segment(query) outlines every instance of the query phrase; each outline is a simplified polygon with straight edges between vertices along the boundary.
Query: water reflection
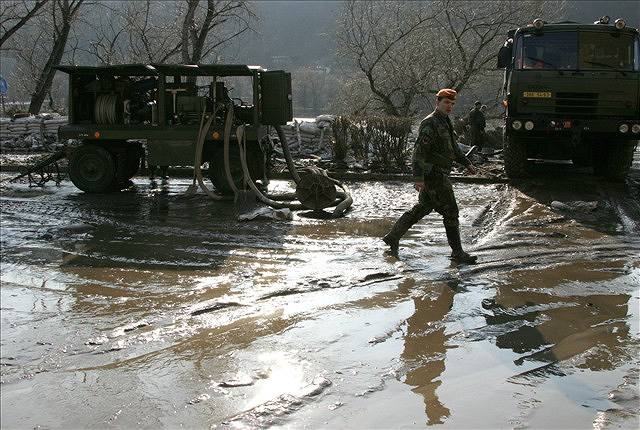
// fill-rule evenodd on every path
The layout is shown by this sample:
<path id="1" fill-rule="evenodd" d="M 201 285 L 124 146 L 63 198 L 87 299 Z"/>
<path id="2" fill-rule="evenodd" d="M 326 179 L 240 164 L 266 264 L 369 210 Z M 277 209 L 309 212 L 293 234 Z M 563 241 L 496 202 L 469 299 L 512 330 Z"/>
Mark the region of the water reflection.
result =
<path id="1" fill-rule="evenodd" d="M 591 370 L 606 370 L 615 368 L 626 355 L 624 351 L 630 339 L 629 327 L 627 323 L 628 305 L 631 296 L 619 287 L 624 265 L 622 261 L 603 263 L 577 261 L 572 263 L 546 269 L 542 272 L 535 270 L 513 271 L 509 277 L 510 282 L 497 286 L 495 299 L 484 300 L 482 306 L 490 312 L 485 317 L 487 324 L 503 326 L 505 331 L 496 337 L 496 346 L 503 349 L 510 349 L 521 356 L 514 361 L 519 366 L 528 361 L 537 361 L 545 363 L 553 363 L 580 357 L 575 365 L 580 368 L 587 368 Z M 533 289 L 532 280 L 538 281 Z M 581 280 L 592 279 L 590 283 Z"/>
<path id="2" fill-rule="evenodd" d="M 451 309 L 457 286 L 455 282 L 430 285 L 427 294 L 421 297 L 414 298 L 415 313 L 407 321 L 407 330 L 404 340 L 404 350 L 401 356 L 411 369 L 406 375 L 405 383 L 414 387 L 412 391 L 423 396 L 428 425 L 441 424 L 450 415 L 450 411 L 440 400 L 437 393 L 438 388 L 442 383 L 440 377 L 445 369 L 446 345 L 450 335 L 445 334 L 446 327 L 444 323 L 445 318 Z"/>

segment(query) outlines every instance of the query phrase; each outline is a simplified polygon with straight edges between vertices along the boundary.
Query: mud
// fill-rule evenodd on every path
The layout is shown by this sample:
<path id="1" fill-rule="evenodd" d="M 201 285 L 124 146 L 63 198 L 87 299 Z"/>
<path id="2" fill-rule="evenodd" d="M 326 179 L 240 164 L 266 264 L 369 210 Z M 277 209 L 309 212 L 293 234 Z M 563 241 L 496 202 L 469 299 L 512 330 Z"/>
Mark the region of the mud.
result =
<path id="1" fill-rule="evenodd" d="M 440 424 L 456 428 L 637 428 L 639 423 L 640 177 L 637 163 L 629 181 L 622 185 L 602 183 L 583 171 L 542 167 L 536 178 L 516 184 L 456 184 L 464 243 L 480 257 L 477 266 L 452 265 L 440 217 L 431 214 L 404 236 L 398 258 L 387 255 L 379 238 L 416 198 L 410 184 L 398 182 L 348 183 L 355 197 L 354 209 L 343 219 L 319 220 L 296 215 L 292 221 L 237 222 L 232 204 L 184 194 L 191 181 L 171 178 L 165 185 L 137 177 L 134 188 L 113 196 L 84 195 L 68 182 L 35 190 L 23 184 L 1 184 L 2 240 L 0 372 L 3 428 L 210 428 L 320 427 L 337 428 L 399 428 Z M 287 189 L 286 181 L 273 182 L 280 191 Z"/>

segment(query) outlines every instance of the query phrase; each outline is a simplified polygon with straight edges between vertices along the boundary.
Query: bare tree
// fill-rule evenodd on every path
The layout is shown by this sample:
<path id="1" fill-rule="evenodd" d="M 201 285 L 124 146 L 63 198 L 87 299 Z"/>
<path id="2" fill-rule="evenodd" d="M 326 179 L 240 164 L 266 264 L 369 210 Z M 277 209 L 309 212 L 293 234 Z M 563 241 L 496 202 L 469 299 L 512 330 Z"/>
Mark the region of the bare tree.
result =
<path id="1" fill-rule="evenodd" d="M 146 0 L 142 1 L 127 2 L 120 12 L 124 18 L 128 48 L 127 58 L 136 62 L 164 63 L 174 59 L 180 51 L 181 45 L 179 34 L 179 10 L 174 2 L 161 2 Z"/>
<path id="2" fill-rule="evenodd" d="M 42 10 L 43 6 L 50 0 L 28 1 L 25 0 L 21 1 L 4 1 L 2 7 L 0 7 L 0 29 L 2 33 L 0 36 L 0 47 L 2 47 L 9 38 Z"/>
<path id="3" fill-rule="evenodd" d="M 80 30 L 74 32 L 71 49 L 70 62 L 75 63 L 75 53 L 79 51 L 88 55 L 100 65 L 108 65 L 127 62 L 133 59 L 129 57 L 129 47 L 127 41 L 127 16 L 124 11 L 122 2 L 110 1 L 102 1 L 94 4 L 88 19 L 81 18 L 83 26 Z M 87 34 L 94 34 L 89 40 L 83 40 Z"/>
<path id="4" fill-rule="evenodd" d="M 251 28 L 251 20 L 256 18 L 245 1 L 212 0 L 185 0 L 161 2 L 149 0 L 130 2 L 101 1 L 97 4 L 102 10 L 97 20 L 92 18 L 91 25 L 96 35 L 87 48 L 82 49 L 102 64 L 111 64 L 124 61 L 133 62 L 165 63 L 175 61 L 186 63 L 198 63 L 209 57 L 215 50 Z"/>
<path id="5" fill-rule="evenodd" d="M 326 69 L 307 67 L 303 67 L 292 71 L 292 85 L 295 89 L 293 95 L 294 111 L 308 114 L 317 115 L 328 108 L 330 100 L 335 99 L 337 91 L 341 84 L 340 80 Z"/>
<path id="6" fill-rule="evenodd" d="M 379 108 L 389 115 L 398 116 L 413 116 L 422 107 L 430 103 L 430 96 L 441 87 L 450 87 L 459 91 L 491 71 L 499 48 L 508 29 L 530 22 L 533 18 L 559 14 L 564 6 L 564 2 L 528 1 L 503 0 L 490 2 L 441 0 L 430 2 L 395 1 L 367 2 L 351 0 L 346 2 L 340 19 L 338 36 L 339 54 L 367 80 L 371 93 Z"/>
<path id="7" fill-rule="evenodd" d="M 367 2 L 354 0 L 346 2 L 342 16 L 339 22 L 339 55 L 352 61 L 358 70 L 367 81 L 371 92 L 386 114 L 396 116 L 408 116 L 414 94 L 410 89 L 415 88 L 429 71 L 416 66 L 419 59 L 412 50 L 420 48 L 420 39 L 418 35 L 427 30 L 429 24 L 434 21 L 437 14 L 430 6 L 420 2 Z M 406 79 L 401 79 L 395 73 L 400 73 Z"/>
<path id="8" fill-rule="evenodd" d="M 53 0 L 50 5 L 50 18 L 52 34 L 48 35 L 51 41 L 51 48 L 49 52 L 48 58 L 36 81 L 35 88 L 31 98 L 29 112 L 35 114 L 39 112 L 46 97 L 50 89 L 56 72 L 55 67 L 59 65 L 64 55 L 68 37 L 73 23 L 84 0 Z"/>
<path id="9" fill-rule="evenodd" d="M 180 45 L 182 62 L 186 64 L 197 64 L 206 58 L 218 48 L 247 31 L 251 29 L 251 22 L 255 17 L 246 1 L 214 0 L 206 0 L 203 5 L 200 0 L 185 0 L 184 19 L 182 23 Z"/>

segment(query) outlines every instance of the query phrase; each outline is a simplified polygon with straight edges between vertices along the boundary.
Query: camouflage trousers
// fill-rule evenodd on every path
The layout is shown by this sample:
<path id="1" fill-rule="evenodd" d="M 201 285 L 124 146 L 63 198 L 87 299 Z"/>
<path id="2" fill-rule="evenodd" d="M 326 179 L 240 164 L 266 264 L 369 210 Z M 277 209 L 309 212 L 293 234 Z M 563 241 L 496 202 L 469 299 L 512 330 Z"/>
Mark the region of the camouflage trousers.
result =
<path id="1" fill-rule="evenodd" d="M 455 198 L 452 185 L 447 175 L 439 172 L 435 172 L 425 178 L 425 187 L 420 191 L 417 204 L 403 214 L 396 222 L 388 236 L 398 240 L 415 224 L 434 210 L 442 216 L 445 227 L 459 227 L 459 221 L 458 219 L 459 211 Z"/>

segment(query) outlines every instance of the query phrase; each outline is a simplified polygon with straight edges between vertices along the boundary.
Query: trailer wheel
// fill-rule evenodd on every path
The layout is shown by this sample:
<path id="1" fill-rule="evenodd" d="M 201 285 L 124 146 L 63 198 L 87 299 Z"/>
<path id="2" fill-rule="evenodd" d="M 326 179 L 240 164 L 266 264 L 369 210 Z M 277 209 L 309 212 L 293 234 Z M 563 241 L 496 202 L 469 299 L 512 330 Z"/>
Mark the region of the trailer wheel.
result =
<path id="1" fill-rule="evenodd" d="M 510 178 L 521 178 L 527 176 L 527 152 L 525 143 L 520 139 L 514 136 L 507 136 L 503 153 L 505 170 L 506 175 Z"/>
<path id="2" fill-rule="evenodd" d="M 83 144 L 72 152 L 69 159 L 69 176 L 74 185 L 81 190 L 88 193 L 100 193 L 112 190 L 116 172 L 116 168 L 114 158 L 105 148 L 92 144 Z"/>
<path id="3" fill-rule="evenodd" d="M 219 193 L 225 195 L 232 195 L 233 191 L 227 180 L 224 165 L 224 157 L 222 145 L 216 145 L 212 150 L 208 160 L 209 164 L 208 176 Z M 247 163 L 249 171 L 253 180 L 261 179 L 265 171 L 264 160 L 261 150 L 257 142 L 247 142 Z M 242 190 L 243 186 L 244 176 L 241 163 L 239 149 L 237 145 L 231 145 L 229 149 L 229 158 L 231 175 L 237 188 Z"/>
<path id="4" fill-rule="evenodd" d="M 138 172 L 140 168 L 142 156 L 142 148 L 140 144 L 135 145 L 127 148 L 125 161 L 126 165 L 125 173 L 126 172 L 127 179 L 133 178 Z"/>
<path id="5" fill-rule="evenodd" d="M 597 150 L 594 154 L 594 173 L 614 182 L 623 182 L 625 179 L 632 165 L 634 152 L 636 147 L 636 142 L 614 142 L 607 146 L 603 145 L 599 145 Z"/>

